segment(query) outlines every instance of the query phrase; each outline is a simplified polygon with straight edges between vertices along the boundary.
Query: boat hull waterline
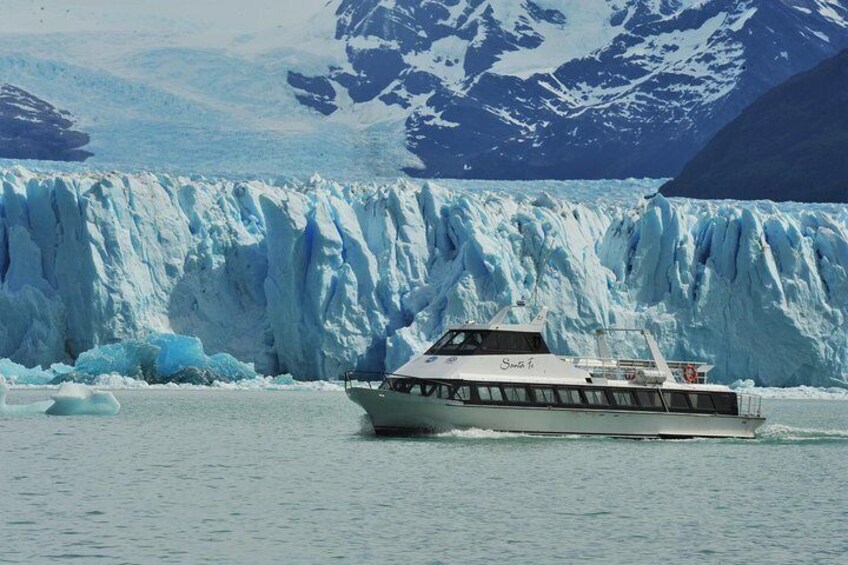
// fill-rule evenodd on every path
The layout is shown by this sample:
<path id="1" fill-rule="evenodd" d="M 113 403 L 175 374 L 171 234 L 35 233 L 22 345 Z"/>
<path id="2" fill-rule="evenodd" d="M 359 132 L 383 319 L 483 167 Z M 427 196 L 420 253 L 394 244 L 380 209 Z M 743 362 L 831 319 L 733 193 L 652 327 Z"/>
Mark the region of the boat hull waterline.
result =
<path id="1" fill-rule="evenodd" d="M 743 416 L 685 413 L 589 409 L 548 406 L 516 406 L 467 404 L 459 401 L 409 395 L 387 390 L 356 387 L 347 390 L 349 398 L 365 410 L 377 435 L 408 435 L 443 432 L 460 429 L 479 429 L 537 435 L 597 435 L 617 437 L 654 439 L 687 438 L 754 438 L 756 430 L 765 422 L 765 418 L 751 415 Z"/>

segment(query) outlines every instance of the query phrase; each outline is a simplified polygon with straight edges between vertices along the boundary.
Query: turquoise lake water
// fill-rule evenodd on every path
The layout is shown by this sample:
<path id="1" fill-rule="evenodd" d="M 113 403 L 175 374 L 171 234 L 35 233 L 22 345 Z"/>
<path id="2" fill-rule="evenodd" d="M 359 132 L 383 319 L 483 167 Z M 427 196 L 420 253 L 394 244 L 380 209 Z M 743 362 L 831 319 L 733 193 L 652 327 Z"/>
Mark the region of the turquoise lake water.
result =
<path id="1" fill-rule="evenodd" d="M 0 549 L 0 564 L 72 560 L 79 563 L 256 563 L 329 562 L 380 563 L 601 562 L 608 563 L 707 562 L 740 563 L 848 563 L 848 402 L 828 400 L 765 400 L 763 406 L 769 421 L 758 440 L 639 441 L 612 439 L 530 437 L 474 431 L 411 439 L 377 439 L 370 434 L 359 409 L 340 392 L 129 391 L 115 391 L 124 409 L 115 417 L 52 417 L 40 415 L 0 417 Z M 8 402 L 32 402 L 48 397 L 49 391 L 11 391 Z"/>

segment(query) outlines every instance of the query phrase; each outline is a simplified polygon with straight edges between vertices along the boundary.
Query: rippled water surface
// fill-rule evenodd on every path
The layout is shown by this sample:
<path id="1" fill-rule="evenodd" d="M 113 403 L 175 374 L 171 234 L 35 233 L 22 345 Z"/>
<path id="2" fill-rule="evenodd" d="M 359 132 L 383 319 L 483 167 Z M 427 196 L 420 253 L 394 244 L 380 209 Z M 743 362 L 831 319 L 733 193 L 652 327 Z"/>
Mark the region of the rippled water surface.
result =
<path id="1" fill-rule="evenodd" d="M 0 472 L 3 487 L 0 502 L 1 562 L 213 562 L 533 562 L 601 561 L 607 563 L 710 561 L 746 563 L 812 562 L 845 564 L 848 551 L 848 402 L 765 400 L 769 422 L 759 440 L 642 441 L 609 439 L 529 437 L 474 431 L 413 439 L 376 439 L 365 431 L 359 409 L 338 392 L 233 392 L 211 391 L 117 391 L 124 410 L 116 417 L 0 416 Z M 8 402 L 31 402 L 47 397 L 46 391 L 11 391 Z"/>

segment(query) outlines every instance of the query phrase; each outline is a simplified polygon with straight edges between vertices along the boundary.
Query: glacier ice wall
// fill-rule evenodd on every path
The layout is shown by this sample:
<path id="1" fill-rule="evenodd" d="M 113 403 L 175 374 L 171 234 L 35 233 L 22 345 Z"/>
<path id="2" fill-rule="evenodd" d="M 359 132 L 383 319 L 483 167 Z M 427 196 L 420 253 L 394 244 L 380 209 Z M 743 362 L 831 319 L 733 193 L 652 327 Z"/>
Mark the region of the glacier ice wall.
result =
<path id="1" fill-rule="evenodd" d="M 487 319 L 502 305 L 535 294 L 539 303 L 552 306 L 548 334 L 552 349 L 564 353 L 593 353 L 592 329 L 609 324 L 644 325 L 654 330 L 669 358 L 699 358 L 715 363 L 714 377 L 728 382 L 742 377 L 771 385 L 848 385 L 848 214 L 841 207 L 650 199 L 634 197 L 589 201 L 538 192 L 473 191 L 400 181 L 379 185 L 342 185 L 318 179 L 284 185 L 149 174 L 37 173 L 16 166 L 1 170 L 0 241 L 0 355 L 28 366 L 71 360 L 89 348 L 159 331 L 199 336 L 209 352 L 227 351 L 266 374 L 290 373 L 299 379 L 334 378 L 345 369 L 394 369 L 452 323 Z"/>

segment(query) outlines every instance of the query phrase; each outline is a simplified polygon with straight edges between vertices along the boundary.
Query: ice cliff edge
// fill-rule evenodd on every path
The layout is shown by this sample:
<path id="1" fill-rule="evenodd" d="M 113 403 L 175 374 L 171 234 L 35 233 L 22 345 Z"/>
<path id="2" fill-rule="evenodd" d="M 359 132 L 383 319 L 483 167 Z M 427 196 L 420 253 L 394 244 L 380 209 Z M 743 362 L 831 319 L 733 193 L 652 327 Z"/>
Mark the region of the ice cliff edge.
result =
<path id="1" fill-rule="evenodd" d="M 227 351 L 267 374 L 290 373 L 300 379 L 336 377 L 343 369 L 393 369 L 451 323 L 488 318 L 500 305 L 531 295 L 538 279 L 538 302 L 552 307 L 548 339 L 557 352 L 593 352 L 591 330 L 607 324 L 643 324 L 655 331 L 668 358 L 702 358 L 716 363 L 715 378 L 728 381 L 746 377 L 768 385 L 846 385 L 848 366 L 848 216 L 841 207 L 756 203 L 669 201 L 660 196 L 648 201 L 579 202 L 547 195 L 533 196 L 443 189 L 435 184 L 342 185 L 320 179 L 289 186 L 147 174 L 39 174 L 17 167 L 0 170 L 0 355 L 29 366 L 68 360 L 95 346 L 162 331 L 198 336 L 209 352 Z"/>

